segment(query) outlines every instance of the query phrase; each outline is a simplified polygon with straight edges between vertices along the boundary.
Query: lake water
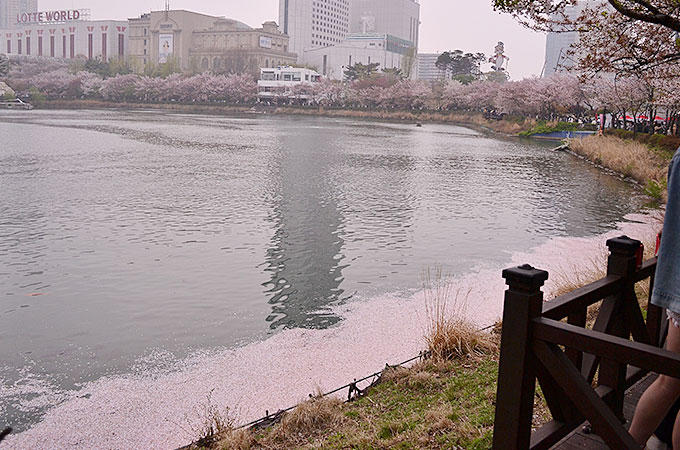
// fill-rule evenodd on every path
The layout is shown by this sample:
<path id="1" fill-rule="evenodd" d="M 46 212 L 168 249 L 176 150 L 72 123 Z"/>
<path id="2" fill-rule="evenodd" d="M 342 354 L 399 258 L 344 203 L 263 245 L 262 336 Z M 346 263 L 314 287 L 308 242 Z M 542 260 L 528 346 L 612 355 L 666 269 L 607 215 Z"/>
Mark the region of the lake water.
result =
<path id="1" fill-rule="evenodd" d="M 88 399 L 94 394 L 80 395 L 85 386 L 151 372 L 157 377 L 177 370 L 176 363 L 197 354 L 269 342 L 268 354 L 281 352 L 277 339 L 298 339 L 343 328 L 343 308 L 370 306 L 372 298 L 384 299 L 382 314 L 421 288 L 423 269 L 438 267 L 458 278 L 481 267 L 503 268 L 517 255 L 558 239 L 585 239 L 614 230 L 627 214 L 641 211 L 645 198 L 628 184 L 567 153 L 550 151 L 556 144 L 500 138 L 457 126 L 399 124 L 325 118 L 254 116 L 228 117 L 157 112 L 79 111 L 1 112 L 0 120 L 0 417 L 20 431 L 60 412 L 49 409 L 75 398 Z"/>

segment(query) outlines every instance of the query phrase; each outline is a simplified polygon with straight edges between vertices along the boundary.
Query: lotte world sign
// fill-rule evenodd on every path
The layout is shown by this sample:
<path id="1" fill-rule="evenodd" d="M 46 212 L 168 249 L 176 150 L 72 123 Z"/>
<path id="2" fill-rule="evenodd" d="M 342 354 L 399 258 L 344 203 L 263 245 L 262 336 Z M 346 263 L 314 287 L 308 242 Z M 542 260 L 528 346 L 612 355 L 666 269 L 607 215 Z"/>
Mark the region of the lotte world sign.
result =
<path id="1" fill-rule="evenodd" d="M 59 23 L 79 20 L 81 17 L 81 11 L 77 10 L 58 10 L 56 11 L 44 11 L 32 13 L 23 13 L 17 15 L 17 24 L 51 23 L 59 22 Z"/>

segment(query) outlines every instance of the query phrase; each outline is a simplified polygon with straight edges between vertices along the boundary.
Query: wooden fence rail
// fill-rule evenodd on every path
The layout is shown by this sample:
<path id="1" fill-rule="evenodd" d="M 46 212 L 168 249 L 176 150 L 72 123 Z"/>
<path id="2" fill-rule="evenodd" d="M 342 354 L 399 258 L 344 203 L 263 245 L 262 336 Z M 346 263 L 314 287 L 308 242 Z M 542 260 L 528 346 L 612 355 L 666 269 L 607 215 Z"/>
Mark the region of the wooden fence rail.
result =
<path id="1" fill-rule="evenodd" d="M 624 427 L 623 402 L 625 390 L 639 380 L 649 371 L 680 377 L 680 356 L 662 349 L 667 327 L 664 310 L 647 302 L 647 315 L 645 319 L 635 291 L 636 283 L 650 279 L 649 293 L 653 288 L 656 259 L 649 260 L 638 267 L 638 252 L 642 249 L 639 241 L 624 236 L 608 240 L 609 257 L 606 277 L 546 303 L 541 289 L 549 273 L 527 265 L 504 270 L 503 275 L 508 286 L 505 296 L 493 444 L 493 449 L 548 449 L 577 428 L 586 420 L 611 449 L 640 449 Z M 553 420 L 532 433 L 532 421 L 535 391 L 538 380 Z M 586 327 L 589 306 L 602 302 L 591 330 Z"/>

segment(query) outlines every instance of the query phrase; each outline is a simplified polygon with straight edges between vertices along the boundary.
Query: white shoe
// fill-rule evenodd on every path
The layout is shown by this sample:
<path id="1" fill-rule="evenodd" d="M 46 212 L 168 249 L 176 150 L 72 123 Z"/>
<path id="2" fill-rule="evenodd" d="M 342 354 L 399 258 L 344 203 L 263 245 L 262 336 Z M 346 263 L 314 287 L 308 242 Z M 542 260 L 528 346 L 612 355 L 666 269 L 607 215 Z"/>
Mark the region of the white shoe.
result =
<path id="1" fill-rule="evenodd" d="M 668 446 L 664 443 L 659 440 L 655 435 L 652 435 L 647 442 L 646 447 L 646 449 L 653 450 L 668 450 Z"/>

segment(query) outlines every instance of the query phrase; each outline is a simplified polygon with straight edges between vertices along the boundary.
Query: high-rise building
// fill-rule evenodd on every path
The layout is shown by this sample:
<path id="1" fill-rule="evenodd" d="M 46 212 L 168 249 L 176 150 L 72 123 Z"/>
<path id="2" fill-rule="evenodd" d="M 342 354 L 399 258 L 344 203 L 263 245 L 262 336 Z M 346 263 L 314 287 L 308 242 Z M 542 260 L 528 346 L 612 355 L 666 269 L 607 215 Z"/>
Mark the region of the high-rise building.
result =
<path id="1" fill-rule="evenodd" d="M 290 36 L 290 51 L 298 54 L 301 60 L 304 60 L 304 51 L 309 49 L 332 46 L 342 41 L 349 34 L 350 11 L 350 0 L 280 0 L 279 9 L 279 27 L 282 32 Z"/>
<path id="2" fill-rule="evenodd" d="M 281 31 L 290 36 L 290 49 L 299 55 L 300 62 L 307 62 L 306 51 L 340 45 L 350 35 L 366 34 L 372 36 L 378 34 L 391 36 L 399 40 L 409 42 L 414 50 L 418 47 L 420 5 L 418 0 L 279 0 L 279 26 Z"/>
<path id="3" fill-rule="evenodd" d="M 420 18 L 420 3 L 416 0 L 351 0 L 351 14 L 350 33 L 383 33 L 411 42 L 414 48 L 418 48 L 418 42 Z"/>
<path id="4" fill-rule="evenodd" d="M 574 57 L 570 52 L 572 45 L 578 42 L 579 37 L 577 31 L 562 31 L 558 30 L 547 34 L 546 43 L 545 64 L 543 76 L 549 76 L 555 73 L 565 71 L 574 66 L 577 62 Z M 577 19 L 582 12 L 586 2 L 581 1 L 575 5 L 565 8 L 565 14 L 568 19 L 573 20 Z"/>
<path id="5" fill-rule="evenodd" d="M 28 13 L 34 13 L 38 11 L 38 0 L 0 0 L 0 29 L 11 29 L 16 27 L 17 16 Z"/>
<path id="6" fill-rule="evenodd" d="M 417 55 L 417 67 L 416 76 L 418 80 L 433 81 L 438 81 L 451 78 L 451 74 L 435 65 L 441 53 L 422 53 Z"/>

